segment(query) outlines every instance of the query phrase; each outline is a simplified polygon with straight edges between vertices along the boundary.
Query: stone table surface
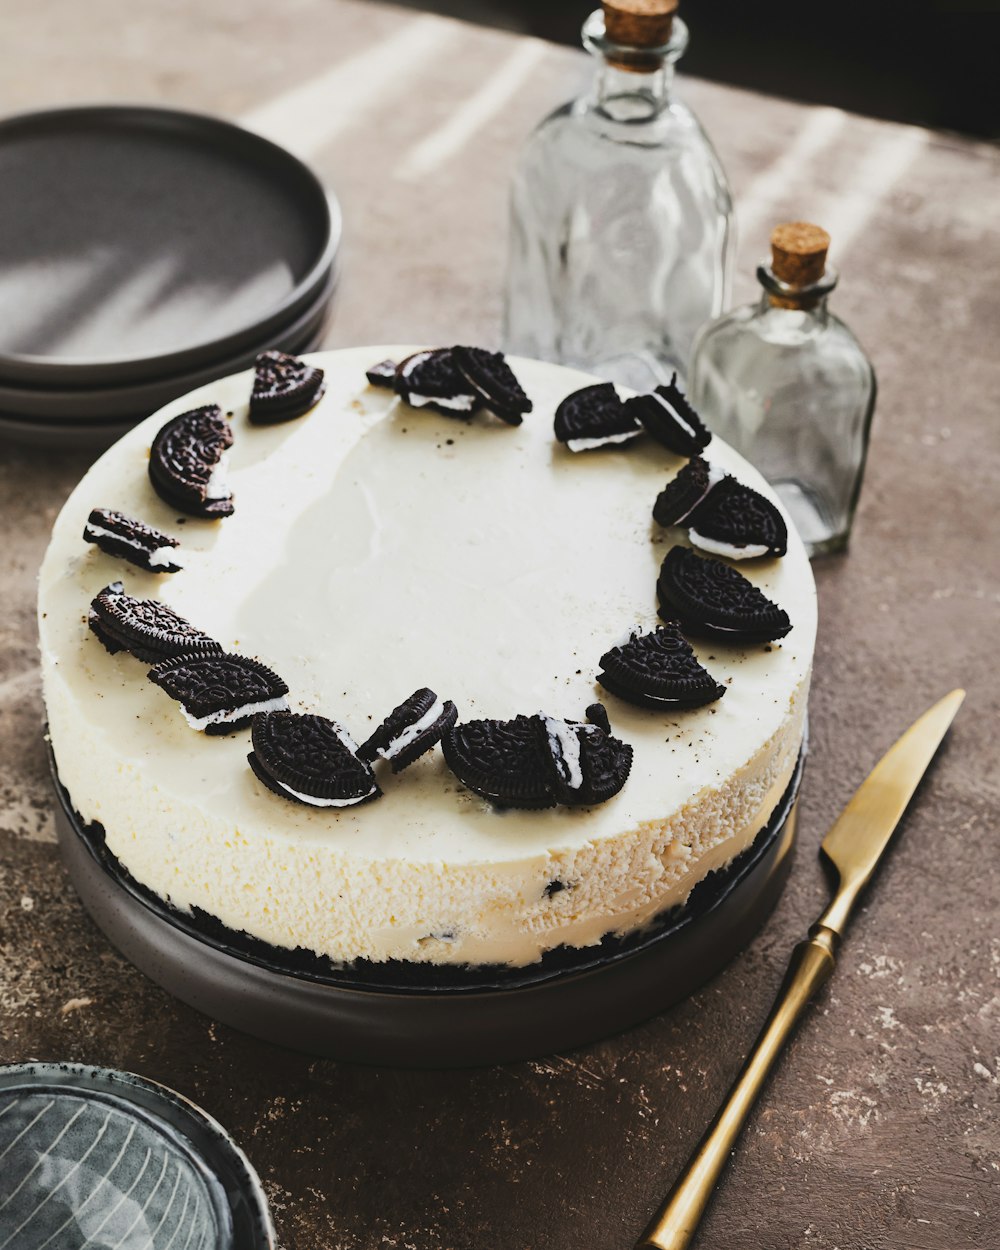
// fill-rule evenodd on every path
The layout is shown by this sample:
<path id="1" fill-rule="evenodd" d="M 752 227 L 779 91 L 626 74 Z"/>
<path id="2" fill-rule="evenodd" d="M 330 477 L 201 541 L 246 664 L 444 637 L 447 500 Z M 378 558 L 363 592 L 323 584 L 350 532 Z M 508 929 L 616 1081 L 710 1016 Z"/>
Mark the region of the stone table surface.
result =
<path id="1" fill-rule="evenodd" d="M 881 385 L 868 473 L 851 554 L 818 565 L 821 623 L 811 708 L 813 747 L 801 808 L 799 853 L 790 885 L 768 926 L 733 965 L 689 1001 L 641 1027 L 580 1052 L 491 1070 L 427 1073 L 352 1067 L 271 1048 L 214 1023 L 171 999 L 119 957 L 81 911 L 54 847 L 33 619 L 36 572 L 55 513 L 89 461 L 85 453 L 31 452 L 0 442 L 0 632 L 0 1060 L 70 1059 L 135 1070 L 186 1092 L 232 1129 L 263 1176 L 284 1250 L 462 1250 L 474 1247 L 612 1250 L 629 1247 L 723 1097 L 775 994 L 789 953 L 826 898 L 815 847 L 844 801 L 900 730 L 945 690 L 965 684 L 970 697 L 843 949 L 839 970 L 781 1062 L 708 1215 L 699 1244 L 853 1250 L 996 1248 L 1000 1223 L 1000 771 L 999 767 L 1000 447 L 995 411 L 1000 382 L 996 283 L 1000 154 L 993 147 L 682 79 L 679 90 L 701 115 L 735 184 L 742 240 L 736 297 L 747 298 L 770 224 L 788 217 L 815 219 L 829 228 L 843 284 L 834 301 L 875 358 Z M 76 101 L 148 101 L 214 111 L 257 127 L 302 152 L 341 194 L 346 218 L 344 273 L 328 343 L 497 341 L 508 173 L 530 125 L 575 90 L 589 70 L 583 54 L 439 19 L 347 0 L 183 0 L 152 6 L 121 0 L 10 0 L 0 54 L 0 113 Z"/>

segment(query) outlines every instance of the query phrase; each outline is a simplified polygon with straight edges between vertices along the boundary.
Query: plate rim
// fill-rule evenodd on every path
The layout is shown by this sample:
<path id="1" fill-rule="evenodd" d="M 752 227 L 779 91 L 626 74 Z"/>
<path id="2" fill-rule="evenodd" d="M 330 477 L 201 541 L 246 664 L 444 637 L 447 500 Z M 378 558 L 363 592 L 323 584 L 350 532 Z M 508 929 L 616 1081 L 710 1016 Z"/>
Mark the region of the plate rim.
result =
<path id="1" fill-rule="evenodd" d="M 155 395 L 150 399 L 145 396 L 156 390 L 173 385 L 177 387 L 176 398 L 219 379 L 252 367 L 254 357 L 278 344 L 278 350 L 294 353 L 306 350 L 300 345 L 322 335 L 331 311 L 338 284 L 337 274 L 332 273 L 315 298 L 287 324 L 274 327 L 266 337 L 249 342 L 232 357 L 221 361 L 195 365 L 179 374 L 172 373 L 106 386 L 49 387 L 41 385 L 15 385 L 0 376 L 0 420 L 85 426 L 105 419 L 104 409 L 126 395 L 141 415 L 135 419 L 131 410 L 124 419 L 131 425 L 157 411 L 166 402 Z M 18 394 L 30 396 L 32 407 L 48 405 L 53 399 L 56 407 L 67 406 L 102 409 L 99 416 L 67 412 L 24 412 L 15 410 Z"/>
<path id="2" fill-rule="evenodd" d="M 217 145 L 257 152 L 262 160 L 294 170 L 301 185 L 307 188 L 321 219 L 322 240 L 313 263 L 291 291 L 265 317 L 239 329 L 210 340 L 158 354 L 98 359 L 82 357 L 52 357 L 29 353 L 0 353 L 0 377 L 6 382 L 32 382 L 46 386 L 101 385 L 140 380 L 162 373 L 177 373 L 200 362 L 235 353 L 245 339 L 265 336 L 273 327 L 291 319 L 314 297 L 332 268 L 342 240 L 343 216 L 339 200 L 305 161 L 272 140 L 231 120 L 202 112 L 144 103 L 114 103 L 110 104 L 82 104 L 19 112 L 0 120 L 0 145 L 11 134 L 43 133 L 61 128 L 78 129 L 83 124 L 139 128 L 193 135 Z"/>

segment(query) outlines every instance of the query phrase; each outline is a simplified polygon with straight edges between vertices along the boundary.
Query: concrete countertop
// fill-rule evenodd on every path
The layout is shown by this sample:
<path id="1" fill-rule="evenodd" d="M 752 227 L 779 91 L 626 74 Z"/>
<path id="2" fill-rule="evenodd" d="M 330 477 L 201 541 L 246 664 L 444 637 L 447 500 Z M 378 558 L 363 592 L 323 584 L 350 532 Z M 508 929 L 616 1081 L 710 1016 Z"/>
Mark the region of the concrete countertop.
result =
<path id="1" fill-rule="evenodd" d="M 763 933 L 727 971 L 682 1006 L 632 1032 L 581 1052 L 494 1070 L 434 1074 L 355 1068 L 273 1049 L 211 1022 L 173 1000 L 119 958 L 80 909 L 54 848 L 33 620 L 35 577 L 52 520 L 89 460 L 85 453 L 31 452 L 0 442 L 0 632 L 0 1062 L 66 1058 L 133 1070 L 183 1090 L 230 1128 L 263 1176 L 285 1250 L 613 1249 L 630 1246 L 715 1111 L 773 999 L 791 947 L 821 908 L 826 893 L 815 850 L 827 826 L 881 752 L 936 697 L 960 683 L 970 692 L 953 734 L 844 946 L 838 972 L 784 1057 L 717 1196 L 698 1244 L 852 1250 L 966 1250 L 996 1246 L 1000 1214 L 1000 774 L 995 753 L 1000 712 L 1000 444 L 995 413 L 1000 384 L 996 282 L 1000 153 L 993 147 L 682 79 L 678 90 L 700 114 L 735 185 L 742 238 L 736 299 L 748 298 L 771 223 L 794 216 L 828 227 L 842 280 L 833 302 L 873 355 L 881 383 L 869 467 L 851 554 L 816 565 L 822 611 L 798 857 L 789 889 Z M 238 0 L 139 6 L 124 0 L 12 5 L 0 51 L 0 113 L 79 101 L 161 102 L 242 119 L 298 150 L 339 191 L 346 217 L 343 281 L 327 343 L 496 341 L 505 234 L 505 188 L 518 147 L 533 123 L 574 91 L 589 69 L 582 54 L 366 2 Z"/>

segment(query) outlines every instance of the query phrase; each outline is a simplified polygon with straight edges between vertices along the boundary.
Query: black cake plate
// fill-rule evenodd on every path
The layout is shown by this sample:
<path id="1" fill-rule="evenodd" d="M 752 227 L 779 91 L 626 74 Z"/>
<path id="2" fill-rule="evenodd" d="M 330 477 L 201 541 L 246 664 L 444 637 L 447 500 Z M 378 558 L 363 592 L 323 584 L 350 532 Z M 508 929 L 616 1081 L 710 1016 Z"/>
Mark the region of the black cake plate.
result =
<path id="1" fill-rule="evenodd" d="M 641 933 L 580 950 L 559 947 L 528 968 L 439 968 L 396 962 L 340 967 L 309 953 L 283 951 L 225 928 L 210 916 L 177 912 L 136 882 L 106 848 L 101 827 L 83 825 L 53 769 L 58 834 L 68 871 L 86 909 L 111 942 L 140 970 L 190 1006 L 237 1029 L 281 1046 L 347 1061 L 412 1068 L 471 1067 L 512 1061 L 574 1048 L 626 1029 L 679 1002 L 710 979 L 744 948 L 774 907 L 788 877 L 795 838 L 796 802 L 804 763 L 801 754 L 791 781 L 772 816 L 751 847 L 724 870 L 712 874 L 696 887 L 685 907 L 671 911 Z"/>

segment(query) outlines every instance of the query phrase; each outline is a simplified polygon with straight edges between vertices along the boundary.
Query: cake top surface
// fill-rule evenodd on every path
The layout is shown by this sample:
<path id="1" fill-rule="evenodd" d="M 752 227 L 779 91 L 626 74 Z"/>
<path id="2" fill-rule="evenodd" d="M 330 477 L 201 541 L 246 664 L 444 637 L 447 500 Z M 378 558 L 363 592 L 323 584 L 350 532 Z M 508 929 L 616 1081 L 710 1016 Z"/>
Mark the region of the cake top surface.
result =
<path id="1" fill-rule="evenodd" d="M 789 614 L 794 628 L 780 643 L 738 647 L 695 640 L 697 656 L 727 691 L 709 707 L 667 714 L 604 696 L 614 733 L 634 747 L 633 772 L 621 793 L 600 808 L 498 812 L 459 784 L 437 749 L 388 782 L 378 804 L 334 811 L 291 804 L 266 791 L 247 766 L 248 732 L 210 739 L 191 731 L 171 699 L 145 678 L 148 664 L 105 650 L 87 628 L 87 606 L 102 587 L 120 578 L 131 595 L 161 599 L 232 652 L 257 657 L 288 682 L 291 709 L 332 716 L 362 742 L 400 700 L 424 685 L 457 704 L 460 720 L 539 712 L 577 720 L 602 693 L 594 680 L 601 656 L 632 627 L 656 628 L 656 578 L 665 553 L 682 538 L 651 520 L 656 495 L 685 463 L 650 438 L 626 450 L 574 454 L 553 440 L 553 412 L 563 397 L 594 379 L 561 367 L 516 358 L 510 363 L 535 405 L 519 427 L 482 414 L 470 423 L 412 407 L 366 382 L 365 369 L 387 355 L 400 360 L 413 348 L 376 346 L 307 356 L 326 371 L 326 394 L 311 413 L 282 425 L 251 427 L 246 418 L 253 371 L 217 381 L 173 403 L 132 430 L 86 473 L 56 522 L 40 578 L 39 626 L 48 680 L 62 684 L 95 735 L 114 746 L 122 769 L 139 771 L 153 791 L 156 819 L 179 820 L 190 809 L 239 838 L 295 839 L 373 860 L 498 864 L 609 836 L 672 815 L 740 769 L 784 725 L 792 699 L 811 668 L 816 622 L 815 588 L 805 551 L 792 532 L 785 557 L 740 565 L 746 576 Z M 153 437 L 169 417 L 210 402 L 233 414 L 228 473 L 236 512 L 223 520 L 181 519 L 151 488 L 146 469 Z M 92 508 L 118 509 L 180 539 L 186 566 L 170 576 L 151 574 L 84 544 L 80 535 Z M 759 474 L 716 438 L 708 453 L 713 462 L 774 500 Z M 109 819 L 116 800 L 108 794 L 104 812 L 84 816 Z"/>

